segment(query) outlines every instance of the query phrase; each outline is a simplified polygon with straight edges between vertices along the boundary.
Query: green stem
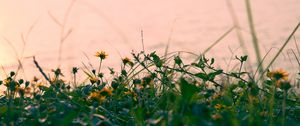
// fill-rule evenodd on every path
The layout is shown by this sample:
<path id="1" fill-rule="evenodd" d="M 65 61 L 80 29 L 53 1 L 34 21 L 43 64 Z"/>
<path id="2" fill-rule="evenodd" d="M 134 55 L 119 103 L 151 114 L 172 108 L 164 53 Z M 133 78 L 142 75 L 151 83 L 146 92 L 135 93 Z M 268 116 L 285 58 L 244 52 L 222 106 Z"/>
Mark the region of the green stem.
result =
<path id="1" fill-rule="evenodd" d="M 254 24 L 252 13 L 251 7 L 250 0 L 244 0 L 246 1 L 246 5 L 248 20 L 249 25 L 251 33 L 253 45 L 255 50 L 257 60 L 257 64 L 261 64 L 262 59 L 261 56 L 259 48 L 258 41 L 255 29 Z M 263 66 L 262 64 L 259 68 L 259 72 L 262 73 L 263 73 Z"/>
<path id="2" fill-rule="evenodd" d="M 270 103 L 269 110 L 269 126 L 273 126 L 273 112 L 274 104 L 275 100 L 274 102 L 275 98 L 276 89 L 276 85 L 274 82 L 274 85 L 272 89 L 272 95 L 271 93 L 272 96 L 269 105 Z"/>
<path id="3" fill-rule="evenodd" d="M 282 126 L 286 125 L 285 124 L 285 118 L 286 108 L 285 110 L 286 106 L 286 102 L 287 92 L 288 91 L 284 90 L 283 98 L 282 109 Z"/>
<path id="4" fill-rule="evenodd" d="M 100 60 L 98 71 L 98 75 L 100 72 L 102 63 L 102 59 L 100 59 Z"/>

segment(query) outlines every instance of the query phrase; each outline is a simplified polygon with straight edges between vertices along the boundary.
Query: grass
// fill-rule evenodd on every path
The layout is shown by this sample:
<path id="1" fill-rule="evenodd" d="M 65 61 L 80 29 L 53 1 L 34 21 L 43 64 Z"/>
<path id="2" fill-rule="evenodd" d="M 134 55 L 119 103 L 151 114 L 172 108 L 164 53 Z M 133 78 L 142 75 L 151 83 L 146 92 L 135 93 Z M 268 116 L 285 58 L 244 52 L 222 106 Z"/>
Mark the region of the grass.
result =
<path id="1" fill-rule="evenodd" d="M 300 120 L 299 99 L 299 94 L 293 93 L 295 83 L 300 83 L 297 81 L 289 81 L 287 72 L 283 70 L 276 70 L 268 72 L 265 76 L 267 78 L 263 83 L 264 89 L 258 87 L 250 73 L 244 70 L 244 65 L 249 56 L 244 56 L 236 57 L 236 61 L 240 62 L 240 67 L 228 72 L 214 66 L 214 58 L 209 59 L 203 56 L 196 62 L 187 63 L 179 56 L 175 53 L 170 53 L 165 57 L 160 57 L 154 52 L 147 54 L 143 51 L 139 53 L 132 53 L 132 59 L 123 57 L 122 62 L 121 71 L 116 71 L 110 68 L 110 73 L 105 74 L 101 72 L 101 64 L 105 62 L 107 55 L 103 52 L 97 53 L 96 58 L 99 58 L 100 67 L 91 69 L 80 69 L 75 67 L 72 69 L 73 79 L 69 81 L 63 79 L 62 74 L 60 69 L 53 70 L 51 75 L 47 76 L 40 67 L 34 58 L 34 61 L 41 74 L 43 74 L 45 78 L 35 78 L 31 81 L 26 81 L 22 79 L 16 79 L 16 72 L 10 72 L 6 79 L 0 81 L 0 84 L 6 86 L 6 91 L 0 97 L 0 123 L 5 125 L 184 125 L 297 125 Z M 76 82 L 76 76 L 79 70 L 83 70 L 86 74 L 86 81 L 82 82 Z M 114 79 L 108 80 L 104 79 L 110 77 Z"/>
<path id="2" fill-rule="evenodd" d="M 256 53 L 257 64 L 261 64 L 259 68 L 258 66 L 259 70 L 260 71 L 258 72 L 263 73 L 264 67 L 263 69 L 263 64 L 260 62 L 262 62 L 261 53 L 259 48 L 259 44 L 257 43 L 259 43 L 256 33 L 255 29 L 254 20 L 252 14 L 252 12 L 250 0 L 245 0 L 246 7 L 248 19 L 249 28 L 251 32 L 253 47 L 254 45 L 255 55 Z"/>

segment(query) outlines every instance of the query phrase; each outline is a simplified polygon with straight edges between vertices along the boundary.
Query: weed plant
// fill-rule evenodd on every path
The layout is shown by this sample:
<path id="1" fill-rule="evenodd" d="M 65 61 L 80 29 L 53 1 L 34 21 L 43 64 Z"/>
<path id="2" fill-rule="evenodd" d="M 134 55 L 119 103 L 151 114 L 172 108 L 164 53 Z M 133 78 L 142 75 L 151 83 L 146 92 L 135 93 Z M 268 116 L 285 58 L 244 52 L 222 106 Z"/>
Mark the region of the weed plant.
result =
<path id="1" fill-rule="evenodd" d="M 10 72 L 6 79 L 0 81 L 0 85 L 5 85 L 6 89 L 0 97 L 0 121 L 1 125 L 232 125 L 236 126 L 241 125 L 299 125 L 300 119 L 300 106 L 299 95 L 295 91 L 300 80 L 293 81 L 289 80 L 289 75 L 286 71 L 279 69 L 268 71 L 263 82 L 260 86 L 250 72 L 243 71 L 243 67 L 248 58 L 247 56 L 236 57 L 240 64 L 238 69 L 227 72 L 214 66 L 214 58 L 209 59 L 202 55 L 196 62 L 188 63 L 184 62 L 178 53 L 170 53 L 161 58 L 154 52 L 147 54 L 143 52 L 136 53 L 132 53 L 132 59 L 126 57 L 122 59 L 121 71 L 116 71 L 109 67 L 110 73 L 102 73 L 101 65 L 108 56 L 103 50 L 95 55 L 99 60 L 99 67 L 92 69 L 84 68 L 80 69 L 75 67 L 71 70 L 74 79 L 69 81 L 64 80 L 60 69 L 53 70 L 52 74 L 47 77 L 41 68 L 40 71 L 44 76 L 44 78 L 35 78 L 31 81 L 27 81 L 22 79 L 17 79 L 15 72 Z M 83 82 L 77 82 L 76 77 L 79 70 L 84 71 L 87 79 Z M 106 77 L 112 77 L 113 79 L 107 81 Z M 40 68 L 36 60 L 34 60 L 37 67 Z"/>

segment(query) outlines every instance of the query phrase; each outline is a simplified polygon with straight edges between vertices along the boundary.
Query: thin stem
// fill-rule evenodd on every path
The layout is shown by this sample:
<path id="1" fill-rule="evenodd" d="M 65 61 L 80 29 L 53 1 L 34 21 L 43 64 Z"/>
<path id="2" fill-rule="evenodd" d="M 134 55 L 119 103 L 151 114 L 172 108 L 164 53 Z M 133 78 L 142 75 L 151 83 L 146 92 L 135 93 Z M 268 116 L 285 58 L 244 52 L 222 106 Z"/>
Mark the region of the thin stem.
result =
<path id="1" fill-rule="evenodd" d="M 98 74 L 100 74 L 100 72 L 102 64 L 102 59 L 100 59 L 99 67 L 98 70 Z"/>
<path id="2" fill-rule="evenodd" d="M 273 110 L 275 97 L 276 89 L 276 85 L 274 82 L 274 85 L 272 89 L 271 99 L 269 103 L 270 107 L 269 105 L 269 126 L 273 126 Z"/>
<path id="3" fill-rule="evenodd" d="M 76 77 L 76 73 L 74 73 L 74 85 L 75 89 L 77 86 Z"/>
<path id="4" fill-rule="evenodd" d="M 282 126 L 286 125 L 285 124 L 285 118 L 286 108 L 285 110 L 286 106 L 286 98 L 287 92 L 288 91 L 284 90 L 283 98 L 282 109 Z"/>
<path id="5" fill-rule="evenodd" d="M 251 7 L 250 0 L 244 0 L 246 1 L 246 5 L 248 20 L 249 25 L 251 32 L 252 40 L 255 51 L 256 56 L 257 60 L 257 64 L 261 64 L 261 62 L 262 60 L 258 43 L 258 40 L 255 29 L 254 22 L 253 18 L 252 13 Z M 263 66 L 262 64 L 259 68 L 259 72 L 262 73 L 263 73 Z"/>

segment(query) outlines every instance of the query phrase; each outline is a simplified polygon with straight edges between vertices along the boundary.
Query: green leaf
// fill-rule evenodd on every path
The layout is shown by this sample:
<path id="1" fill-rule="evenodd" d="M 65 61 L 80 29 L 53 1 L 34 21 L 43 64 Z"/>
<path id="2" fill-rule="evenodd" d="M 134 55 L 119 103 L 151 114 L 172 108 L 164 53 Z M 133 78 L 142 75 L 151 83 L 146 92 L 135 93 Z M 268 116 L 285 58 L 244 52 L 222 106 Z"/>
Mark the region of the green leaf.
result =
<path id="1" fill-rule="evenodd" d="M 213 59 L 212 57 L 210 65 L 213 65 L 215 61 L 214 57 Z"/>
<path id="2" fill-rule="evenodd" d="M 197 86 L 190 84 L 183 78 L 180 79 L 180 84 L 181 84 L 180 86 L 181 92 L 183 99 L 184 99 L 188 101 L 191 99 L 194 94 L 198 91 L 197 88 L 198 90 Z"/>
<path id="3" fill-rule="evenodd" d="M 248 56 L 246 54 L 245 56 L 241 56 L 241 61 L 243 62 L 247 61 Z"/>
<path id="4" fill-rule="evenodd" d="M 181 65 L 182 63 L 182 61 L 180 57 L 178 56 L 176 56 L 174 60 L 176 61 L 174 62 L 178 65 Z"/>
<path id="5" fill-rule="evenodd" d="M 159 57 L 159 56 L 155 54 L 155 52 L 151 53 L 150 55 L 153 59 L 154 62 L 157 67 L 161 67 L 163 63 Z"/>
<path id="6" fill-rule="evenodd" d="M 208 76 L 204 73 L 198 73 L 196 74 L 195 75 L 195 76 L 204 80 L 205 81 L 209 80 L 208 79 Z"/>
<path id="7" fill-rule="evenodd" d="M 214 80 L 216 75 L 214 72 L 213 73 L 209 73 L 208 76 L 208 80 Z"/>

